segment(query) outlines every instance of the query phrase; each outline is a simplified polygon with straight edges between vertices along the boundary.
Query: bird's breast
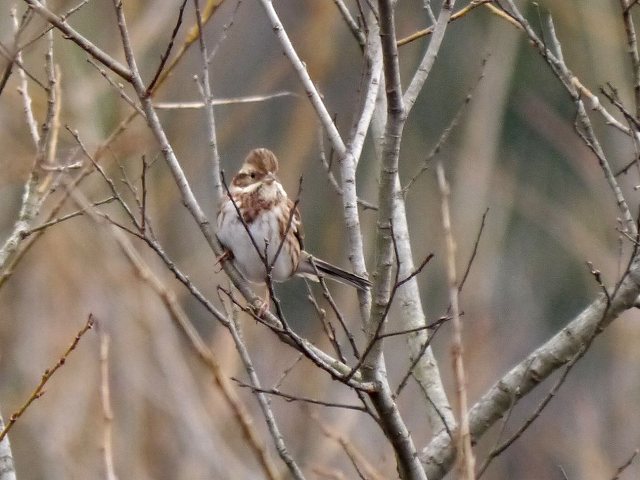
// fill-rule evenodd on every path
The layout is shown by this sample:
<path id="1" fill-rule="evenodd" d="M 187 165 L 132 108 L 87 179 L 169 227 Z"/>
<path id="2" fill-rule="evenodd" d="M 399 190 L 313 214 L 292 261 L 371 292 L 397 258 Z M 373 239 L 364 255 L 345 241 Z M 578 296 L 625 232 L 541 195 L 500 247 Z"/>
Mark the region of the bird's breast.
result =
<path id="1" fill-rule="evenodd" d="M 266 276 L 266 271 L 263 260 L 259 257 L 266 255 L 268 262 L 272 262 L 276 255 L 282 239 L 283 218 L 288 219 L 288 214 L 286 202 L 274 202 L 258 196 L 253 198 L 244 198 L 235 200 L 236 205 L 240 211 L 243 221 L 238 217 L 238 213 L 232 202 L 228 200 L 223 204 L 218 219 L 218 237 L 221 243 L 233 253 L 234 261 L 239 269 L 247 279 L 255 283 L 264 283 Z M 273 267 L 272 274 L 274 281 L 283 281 L 291 276 L 297 266 L 298 254 L 292 258 L 290 246 L 282 248 Z"/>

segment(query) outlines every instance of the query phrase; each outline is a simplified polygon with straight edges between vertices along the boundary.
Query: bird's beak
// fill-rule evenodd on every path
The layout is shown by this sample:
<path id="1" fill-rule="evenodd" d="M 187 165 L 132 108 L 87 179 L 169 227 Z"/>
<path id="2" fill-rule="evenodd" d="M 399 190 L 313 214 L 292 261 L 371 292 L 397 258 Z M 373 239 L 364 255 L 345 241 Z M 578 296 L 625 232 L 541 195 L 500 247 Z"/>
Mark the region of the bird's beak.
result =
<path id="1" fill-rule="evenodd" d="M 277 178 L 274 173 L 270 172 L 264 178 L 265 183 L 271 184 L 272 183 L 275 181 L 277 181 Z"/>

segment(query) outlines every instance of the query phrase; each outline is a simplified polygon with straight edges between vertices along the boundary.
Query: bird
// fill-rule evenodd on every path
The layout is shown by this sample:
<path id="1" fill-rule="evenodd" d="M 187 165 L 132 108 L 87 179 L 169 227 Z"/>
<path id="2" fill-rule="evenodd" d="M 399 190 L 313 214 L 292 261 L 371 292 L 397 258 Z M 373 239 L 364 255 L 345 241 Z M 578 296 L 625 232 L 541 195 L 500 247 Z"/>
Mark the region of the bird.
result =
<path id="1" fill-rule="evenodd" d="M 228 188 L 228 194 L 221 202 L 217 220 L 217 236 L 227 255 L 247 281 L 261 285 L 267 282 L 267 265 L 271 266 L 271 279 L 276 282 L 283 282 L 294 276 L 302 276 L 318 281 L 318 276 L 329 278 L 364 291 L 372 286 L 368 279 L 340 268 L 310 254 L 304 248 L 303 241 L 304 237 L 300 213 L 295 202 L 290 199 L 277 176 L 279 166 L 277 156 L 267 148 L 257 148 L 250 151 Z"/>

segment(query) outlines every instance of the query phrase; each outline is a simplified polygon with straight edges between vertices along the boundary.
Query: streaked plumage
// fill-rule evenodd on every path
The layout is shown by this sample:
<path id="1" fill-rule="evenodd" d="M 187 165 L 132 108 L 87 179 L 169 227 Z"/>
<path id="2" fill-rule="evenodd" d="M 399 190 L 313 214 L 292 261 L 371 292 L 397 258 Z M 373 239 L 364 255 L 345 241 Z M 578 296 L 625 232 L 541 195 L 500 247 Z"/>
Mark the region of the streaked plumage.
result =
<path id="1" fill-rule="evenodd" d="M 260 148 L 251 151 L 246 158 L 240 170 L 234 177 L 229 189 L 246 225 L 251 233 L 250 237 L 230 199 L 225 197 L 218 215 L 218 237 L 223 246 L 233 255 L 234 263 L 246 279 L 254 283 L 262 284 L 266 283 L 266 269 L 251 239 L 252 236 L 262 255 L 266 254 L 269 264 L 273 263 L 272 279 L 277 282 L 282 282 L 295 275 L 306 276 L 317 280 L 311 261 L 311 255 L 304 250 L 302 225 L 299 212 L 277 179 L 278 162 L 274 154 L 268 149 Z M 320 273 L 343 283 L 362 289 L 367 289 L 371 285 L 368 280 L 313 257 L 313 261 Z M 274 264 L 274 258 L 286 232 L 288 234 Z"/>

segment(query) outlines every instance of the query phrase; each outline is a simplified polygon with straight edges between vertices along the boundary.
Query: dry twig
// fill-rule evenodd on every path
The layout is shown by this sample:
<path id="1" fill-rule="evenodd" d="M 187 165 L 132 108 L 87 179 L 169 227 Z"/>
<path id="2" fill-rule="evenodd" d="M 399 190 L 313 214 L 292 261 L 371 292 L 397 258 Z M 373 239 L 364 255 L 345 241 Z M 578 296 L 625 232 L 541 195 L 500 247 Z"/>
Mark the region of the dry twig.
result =
<path id="1" fill-rule="evenodd" d="M 455 258 L 456 247 L 452 231 L 449 207 L 449 197 L 450 193 L 449 186 L 446 180 L 442 164 L 438 162 L 437 171 L 438 183 L 442 198 L 442 223 L 446 242 L 447 260 L 447 274 L 453 326 L 453 334 L 451 349 L 458 407 L 458 416 L 459 422 L 456 440 L 459 478 L 470 480 L 475 479 L 475 461 L 472 449 L 468 413 L 465 370 L 464 371 L 462 332 L 462 323 L 460 319 L 458 298 L 459 292 L 456 273 Z"/>
<path id="2" fill-rule="evenodd" d="M 102 331 L 100 335 L 100 358 L 101 386 L 100 390 L 103 415 L 104 430 L 103 437 L 103 458 L 106 475 L 106 480 L 117 480 L 114 464 L 113 455 L 113 410 L 111 404 L 109 374 L 109 365 L 110 337 L 106 332 Z"/>
<path id="3" fill-rule="evenodd" d="M 89 313 L 87 321 L 77 334 L 72 342 L 55 364 L 50 368 L 46 369 L 43 374 L 39 383 L 19 409 L 12 414 L 9 421 L 0 432 L 0 443 L 9 431 L 35 400 L 41 397 L 45 392 L 44 388 L 53 375 L 65 364 L 70 354 L 74 351 L 83 335 L 94 326 L 94 317 Z"/>

